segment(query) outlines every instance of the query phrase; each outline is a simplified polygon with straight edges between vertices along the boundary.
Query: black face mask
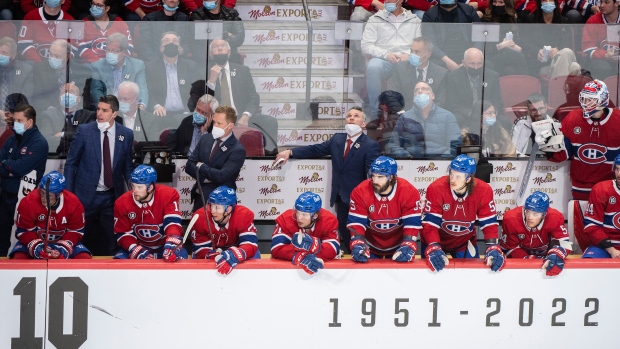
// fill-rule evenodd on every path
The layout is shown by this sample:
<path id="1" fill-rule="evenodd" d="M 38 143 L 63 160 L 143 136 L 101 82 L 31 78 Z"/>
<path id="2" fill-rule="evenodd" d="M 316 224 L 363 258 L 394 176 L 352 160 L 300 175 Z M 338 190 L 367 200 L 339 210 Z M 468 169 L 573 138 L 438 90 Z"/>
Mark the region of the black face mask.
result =
<path id="1" fill-rule="evenodd" d="M 468 75 L 475 78 L 479 77 L 482 71 L 482 67 L 477 69 L 474 68 L 466 67 Z"/>
<path id="2" fill-rule="evenodd" d="M 506 12 L 506 7 L 504 6 L 492 6 L 492 13 L 497 16 L 501 16 L 505 14 Z"/>
<path id="3" fill-rule="evenodd" d="M 228 60 L 228 54 L 217 54 L 212 57 L 216 64 L 220 65 L 221 66 L 225 65 Z"/>
<path id="4" fill-rule="evenodd" d="M 164 46 L 164 51 L 163 53 L 165 56 L 170 58 L 178 56 L 179 52 L 179 46 L 173 43 L 169 43 Z"/>

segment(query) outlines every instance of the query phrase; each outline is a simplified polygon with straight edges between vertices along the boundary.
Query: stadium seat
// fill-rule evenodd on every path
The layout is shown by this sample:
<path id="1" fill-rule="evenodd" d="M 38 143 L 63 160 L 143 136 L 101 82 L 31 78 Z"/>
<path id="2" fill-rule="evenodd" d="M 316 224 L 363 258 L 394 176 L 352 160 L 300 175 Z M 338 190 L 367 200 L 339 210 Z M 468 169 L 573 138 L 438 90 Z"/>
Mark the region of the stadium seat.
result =
<path id="1" fill-rule="evenodd" d="M 246 157 L 263 156 L 265 155 L 263 135 L 260 131 L 249 127 L 236 126 L 232 129 L 235 136 L 240 142 L 246 150 Z"/>
<path id="2" fill-rule="evenodd" d="M 561 122 L 572 110 L 581 108 L 578 106 L 565 106 L 558 108 L 553 115 L 554 118 Z"/>
<path id="3" fill-rule="evenodd" d="M 563 104 L 567 102 L 565 88 L 565 84 L 568 76 L 559 76 L 549 80 L 548 94 L 547 103 L 549 107 L 557 108 Z"/>
<path id="4" fill-rule="evenodd" d="M 539 80 L 533 77 L 524 75 L 508 75 L 499 78 L 502 100 L 505 107 L 511 107 L 526 101 L 528 96 L 533 93 L 541 93 L 541 84 Z"/>
<path id="5" fill-rule="evenodd" d="M 611 101 L 614 105 L 618 105 L 618 77 L 617 75 L 613 75 L 604 79 L 604 82 L 607 86 L 609 93 L 609 97 Z"/>
<path id="6" fill-rule="evenodd" d="M 0 37 L 9 37 L 15 39 L 13 40 L 17 40 L 17 35 L 16 28 L 14 24 L 8 21 L 3 21 L 1 22 L 0 23 Z"/>

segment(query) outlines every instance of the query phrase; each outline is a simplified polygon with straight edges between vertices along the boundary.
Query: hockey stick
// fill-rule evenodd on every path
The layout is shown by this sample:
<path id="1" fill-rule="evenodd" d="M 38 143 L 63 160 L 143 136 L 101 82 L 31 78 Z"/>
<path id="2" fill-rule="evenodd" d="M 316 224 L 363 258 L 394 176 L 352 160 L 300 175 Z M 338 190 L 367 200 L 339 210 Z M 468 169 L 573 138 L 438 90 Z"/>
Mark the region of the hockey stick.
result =
<path id="1" fill-rule="evenodd" d="M 43 250 L 46 254 L 46 259 L 50 258 L 55 259 L 59 257 L 59 253 L 55 250 L 51 250 L 48 245 L 49 238 L 49 234 L 51 218 L 50 192 L 49 188 L 50 186 L 50 178 L 47 178 L 45 187 L 46 193 L 45 192 L 46 197 L 47 215 L 45 235 Z"/>
<path id="2" fill-rule="evenodd" d="M 213 238 L 213 234 L 212 234 L 208 216 L 207 213 L 206 205 L 200 180 L 199 168 L 197 168 L 196 173 L 196 178 L 199 191 L 199 194 L 202 201 L 203 207 L 204 212 L 207 225 L 209 234 L 210 237 Z"/>
<path id="3" fill-rule="evenodd" d="M 522 181 L 519 190 L 516 204 L 519 205 L 521 204 L 525 193 L 534 164 L 539 147 L 539 143 L 535 142 L 534 141 L 531 151 Z"/>

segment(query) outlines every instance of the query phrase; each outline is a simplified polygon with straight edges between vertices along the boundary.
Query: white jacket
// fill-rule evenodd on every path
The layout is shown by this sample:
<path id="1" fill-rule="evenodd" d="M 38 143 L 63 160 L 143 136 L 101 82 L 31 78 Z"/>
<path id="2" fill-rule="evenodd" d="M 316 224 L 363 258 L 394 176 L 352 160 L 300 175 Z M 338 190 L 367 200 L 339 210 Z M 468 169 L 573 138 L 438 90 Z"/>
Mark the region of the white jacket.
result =
<path id="1" fill-rule="evenodd" d="M 414 38 L 421 36 L 421 20 L 409 10 L 403 9 L 404 22 L 398 23 L 392 23 L 388 18 L 388 12 L 382 9 L 368 19 L 364 30 L 361 45 L 362 52 L 373 57 L 384 58 L 389 52 L 410 54 L 410 47 Z"/>

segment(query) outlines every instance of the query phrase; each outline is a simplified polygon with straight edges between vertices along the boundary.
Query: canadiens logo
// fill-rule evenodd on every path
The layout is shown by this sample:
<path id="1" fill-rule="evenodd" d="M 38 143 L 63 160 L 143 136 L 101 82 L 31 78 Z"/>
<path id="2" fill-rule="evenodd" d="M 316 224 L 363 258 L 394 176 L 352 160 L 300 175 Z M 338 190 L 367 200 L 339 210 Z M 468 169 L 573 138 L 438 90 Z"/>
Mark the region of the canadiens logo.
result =
<path id="1" fill-rule="evenodd" d="M 620 212 L 614 215 L 612 221 L 613 224 L 616 229 L 620 229 Z"/>
<path id="2" fill-rule="evenodd" d="M 438 171 L 438 169 L 433 162 L 430 162 L 428 166 L 418 166 L 417 169 L 418 173 L 422 173 L 423 174 L 427 172 L 436 171 Z"/>
<path id="3" fill-rule="evenodd" d="M 515 171 L 516 169 L 516 167 L 510 162 L 509 162 L 505 165 L 507 166 L 496 166 L 495 168 L 495 172 L 497 172 L 499 174 L 504 173 L 502 172 Z"/>
<path id="4" fill-rule="evenodd" d="M 44 221 L 45 220 L 45 216 L 44 214 L 40 214 L 38 217 L 39 222 L 40 221 Z"/>
<path id="5" fill-rule="evenodd" d="M 455 236 L 462 236 L 466 235 L 470 233 L 470 229 L 471 223 L 467 222 L 455 221 L 444 221 L 441 225 L 442 230 L 443 230 L 449 234 Z"/>
<path id="6" fill-rule="evenodd" d="M 379 233 L 388 233 L 393 231 L 397 229 L 401 226 L 400 221 L 400 219 L 384 219 L 380 220 L 370 221 L 369 227 Z"/>
<path id="7" fill-rule="evenodd" d="M 272 184 L 271 188 L 263 188 L 259 189 L 259 193 L 266 196 L 266 195 L 275 193 L 280 192 L 281 192 L 281 189 L 278 188 L 276 184 Z"/>
<path id="8" fill-rule="evenodd" d="M 128 215 L 128 218 L 133 220 L 134 219 L 136 218 L 136 214 L 134 212 L 130 212 Z"/>
<path id="9" fill-rule="evenodd" d="M 575 127 L 574 129 L 574 133 L 576 134 L 580 134 L 581 132 L 581 128 L 579 127 Z"/>
<path id="10" fill-rule="evenodd" d="M 518 234 L 518 236 L 517 236 L 519 240 L 523 240 L 525 238 L 525 234 Z"/>
<path id="11" fill-rule="evenodd" d="M 606 157 L 605 156 L 607 152 L 607 148 L 601 145 L 593 143 L 587 143 L 580 146 L 577 150 L 577 154 L 579 159 L 583 162 L 587 164 L 597 164 L 602 163 L 606 161 Z"/>
<path id="12" fill-rule="evenodd" d="M 368 210 L 370 210 L 368 211 L 372 213 L 376 210 L 375 209 L 374 205 L 371 205 Z"/>
<path id="13" fill-rule="evenodd" d="M 100 56 L 105 55 L 106 46 L 107 38 L 105 37 L 94 39 L 91 44 L 91 49 L 96 55 Z"/>
<path id="14" fill-rule="evenodd" d="M 494 190 L 494 194 L 497 196 L 501 196 L 501 195 L 514 193 L 515 191 L 516 190 L 512 189 L 511 185 L 507 185 L 504 189 L 500 188 Z"/>
<path id="15" fill-rule="evenodd" d="M 25 155 L 27 151 L 27 147 L 23 147 L 20 151 L 20 152 L 23 156 L 24 153 Z"/>
<path id="16" fill-rule="evenodd" d="M 443 206 L 443 210 L 446 211 L 448 211 L 450 208 L 450 204 L 444 204 Z"/>
<path id="17" fill-rule="evenodd" d="M 616 203 L 616 199 L 613 195 L 612 197 L 610 197 L 609 202 L 610 204 L 614 204 Z"/>
<path id="18" fill-rule="evenodd" d="M 556 180 L 552 175 L 551 173 L 547 173 L 545 177 L 535 177 L 533 180 L 534 183 L 538 185 L 545 183 L 555 182 Z"/>
<path id="19" fill-rule="evenodd" d="M 318 173 L 314 172 L 311 177 L 309 176 L 303 176 L 299 178 L 300 183 L 306 185 L 309 183 L 318 182 L 323 180 L 319 175 Z"/>
<path id="20" fill-rule="evenodd" d="M 155 242 L 163 237 L 160 232 L 160 228 L 158 225 L 150 224 L 135 224 L 134 227 L 134 232 L 140 240 L 147 242 Z"/>
<path id="21" fill-rule="evenodd" d="M 275 208 L 277 207 L 273 207 L 269 210 L 263 210 L 258 212 L 258 215 L 262 218 L 279 216 L 281 213 Z"/>

